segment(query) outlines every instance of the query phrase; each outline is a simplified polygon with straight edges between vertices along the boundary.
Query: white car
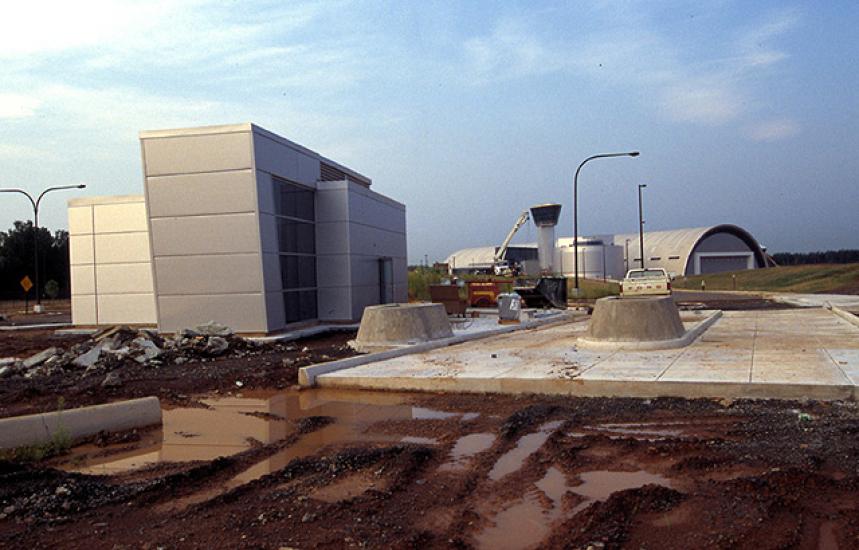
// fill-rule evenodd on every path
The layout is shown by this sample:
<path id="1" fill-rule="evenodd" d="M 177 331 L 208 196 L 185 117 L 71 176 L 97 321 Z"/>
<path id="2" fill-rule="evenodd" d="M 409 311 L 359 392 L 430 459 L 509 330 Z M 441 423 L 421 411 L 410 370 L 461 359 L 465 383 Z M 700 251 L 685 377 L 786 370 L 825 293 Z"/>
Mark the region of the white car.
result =
<path id="1" fill-rule="evenodd" d="M 671 295 L 671 279 L 668 273 L 662 268 L 647 268 L 645 269 L 633 269 L 628 271 L 624 279 L 621 283 L 621 296 L 666 295 Z"/>

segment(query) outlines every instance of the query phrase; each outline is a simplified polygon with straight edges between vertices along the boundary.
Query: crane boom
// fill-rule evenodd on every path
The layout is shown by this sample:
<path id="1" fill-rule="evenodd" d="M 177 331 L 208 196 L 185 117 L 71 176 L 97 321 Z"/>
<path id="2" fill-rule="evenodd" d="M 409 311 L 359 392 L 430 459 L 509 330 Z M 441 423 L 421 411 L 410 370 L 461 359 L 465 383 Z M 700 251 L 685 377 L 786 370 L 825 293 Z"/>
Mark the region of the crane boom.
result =
<path id="1" fill-rule="evenodd" d="M 502 260 L 512 239 L 516 233 L 530 218 L 529 212 L 525 209 L 520 215 L 514 224 L 507 236 L 494 256 L 494 260 L 496 263 Z"/>

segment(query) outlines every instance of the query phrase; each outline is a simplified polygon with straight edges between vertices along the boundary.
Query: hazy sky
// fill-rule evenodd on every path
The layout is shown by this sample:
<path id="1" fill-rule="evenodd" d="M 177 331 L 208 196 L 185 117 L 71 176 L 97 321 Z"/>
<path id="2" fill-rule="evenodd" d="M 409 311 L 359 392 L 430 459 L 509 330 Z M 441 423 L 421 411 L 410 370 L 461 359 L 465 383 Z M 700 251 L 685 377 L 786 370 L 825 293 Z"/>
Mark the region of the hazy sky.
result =
<path id="1" fill-rule="evenodd" d="M 86 182 L 90 195 L 133 194 L 143 190 L 137 134 L 139 130 L 252 121 L 374 178 L 374 189 L 407 204 L 410 260 L 441 259 L 460 247 L 499 243 L 520 211 L 535 203 L 560 202 L 564 205 L 558 235 L 571 235 L 571 182 L 576 165 L 590 154 L 639 149 L 641 157 L 594 161 L 580 175 L 580 233 L 589 234 L 637 230 L 636 184 L 646 183 L 645 214 L 651 230 L 734 222 L 747 228 L 773 252 L 859 247 L 859 2 L 840 2 L 531 2 L 229 2 L 204 0 L 149 2 L 5 2 L 0 20 L 0 187 L 19 186 L 35 192 L 50 185 Z M 0 227 L 29 216 L 24 197 L 0 194 Z M 43 225 L 66 227 L 65 195 L 46 198 Z M 537 239 L 532 225 L 522 230 L 517 241 Z"/>

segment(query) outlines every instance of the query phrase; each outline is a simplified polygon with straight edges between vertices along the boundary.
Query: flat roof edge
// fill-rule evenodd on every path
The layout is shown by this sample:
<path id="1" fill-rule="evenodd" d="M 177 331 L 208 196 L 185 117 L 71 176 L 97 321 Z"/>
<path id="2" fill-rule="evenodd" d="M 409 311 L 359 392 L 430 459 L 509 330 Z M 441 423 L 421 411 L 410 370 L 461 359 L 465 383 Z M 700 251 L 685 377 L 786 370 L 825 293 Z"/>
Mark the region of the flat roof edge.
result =
<path id="1" fill-rule="evenodd" d="M 68 200 L 67 205 L 71 207 L 76 206 L 84 206 L 100 204 L 132 203 L 135 202 L 144 202 L 144 195 L 141 194 L 137 195 L 112 195 L 84 197 L 73 198 Z"/>
<path id="2" fill-rule="evenodd" d="M 250 132 L 254 126 L 252 123 L 246 122 L 244 123 L 191 127 L 154 130 L 144 130 L 139 132 L 139 139 L 145 139 L 172 137 L 226 133 L 243 132 Z"/>

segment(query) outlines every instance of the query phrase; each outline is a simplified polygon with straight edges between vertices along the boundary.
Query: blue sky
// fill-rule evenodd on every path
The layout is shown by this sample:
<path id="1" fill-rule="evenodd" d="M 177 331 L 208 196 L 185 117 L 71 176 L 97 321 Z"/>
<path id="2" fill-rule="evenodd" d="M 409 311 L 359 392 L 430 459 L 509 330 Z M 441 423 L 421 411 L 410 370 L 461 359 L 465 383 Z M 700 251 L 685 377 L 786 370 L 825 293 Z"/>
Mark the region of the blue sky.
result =
<path id="1" fill-rule="evenodd" d="M 583 235 L 637 230 L 636 184 L 646 183 L 645 212 L 650 230 L 734 222 L 747 228 L 773 252 L 859 247 L 859 39 L 859 3 L 853 2 L 520 2 L 222 2 L 206 0 L 154 2 L 9 3 L 0 22 L 0 187 L 17 186 L 36 191 L 48 185 L 86 183 L 90 195 L 137 194 L 143 188 L 137 134 L 140 130 L 253 121 L 372 177 L 375 189 L 407 204 L 410 260 L 441 259 L 459 247 L 499 243 L 520 211 L 533 204 L 558 201 L 564 205 L 558 235 L 571 235 L 571 180 L 577 164 L 590 154 L 638 149 L 642 156 L 589 163 L 580 176 L 580 231 Z M 0 227 L 28 215 L 23 197 L 0 194 Z M 48 227 L 66 227 L 65 196 L 48 197 L 41 218 Z M 516 240 L 534 240 L 537 232 L 527 227 Z"/>

